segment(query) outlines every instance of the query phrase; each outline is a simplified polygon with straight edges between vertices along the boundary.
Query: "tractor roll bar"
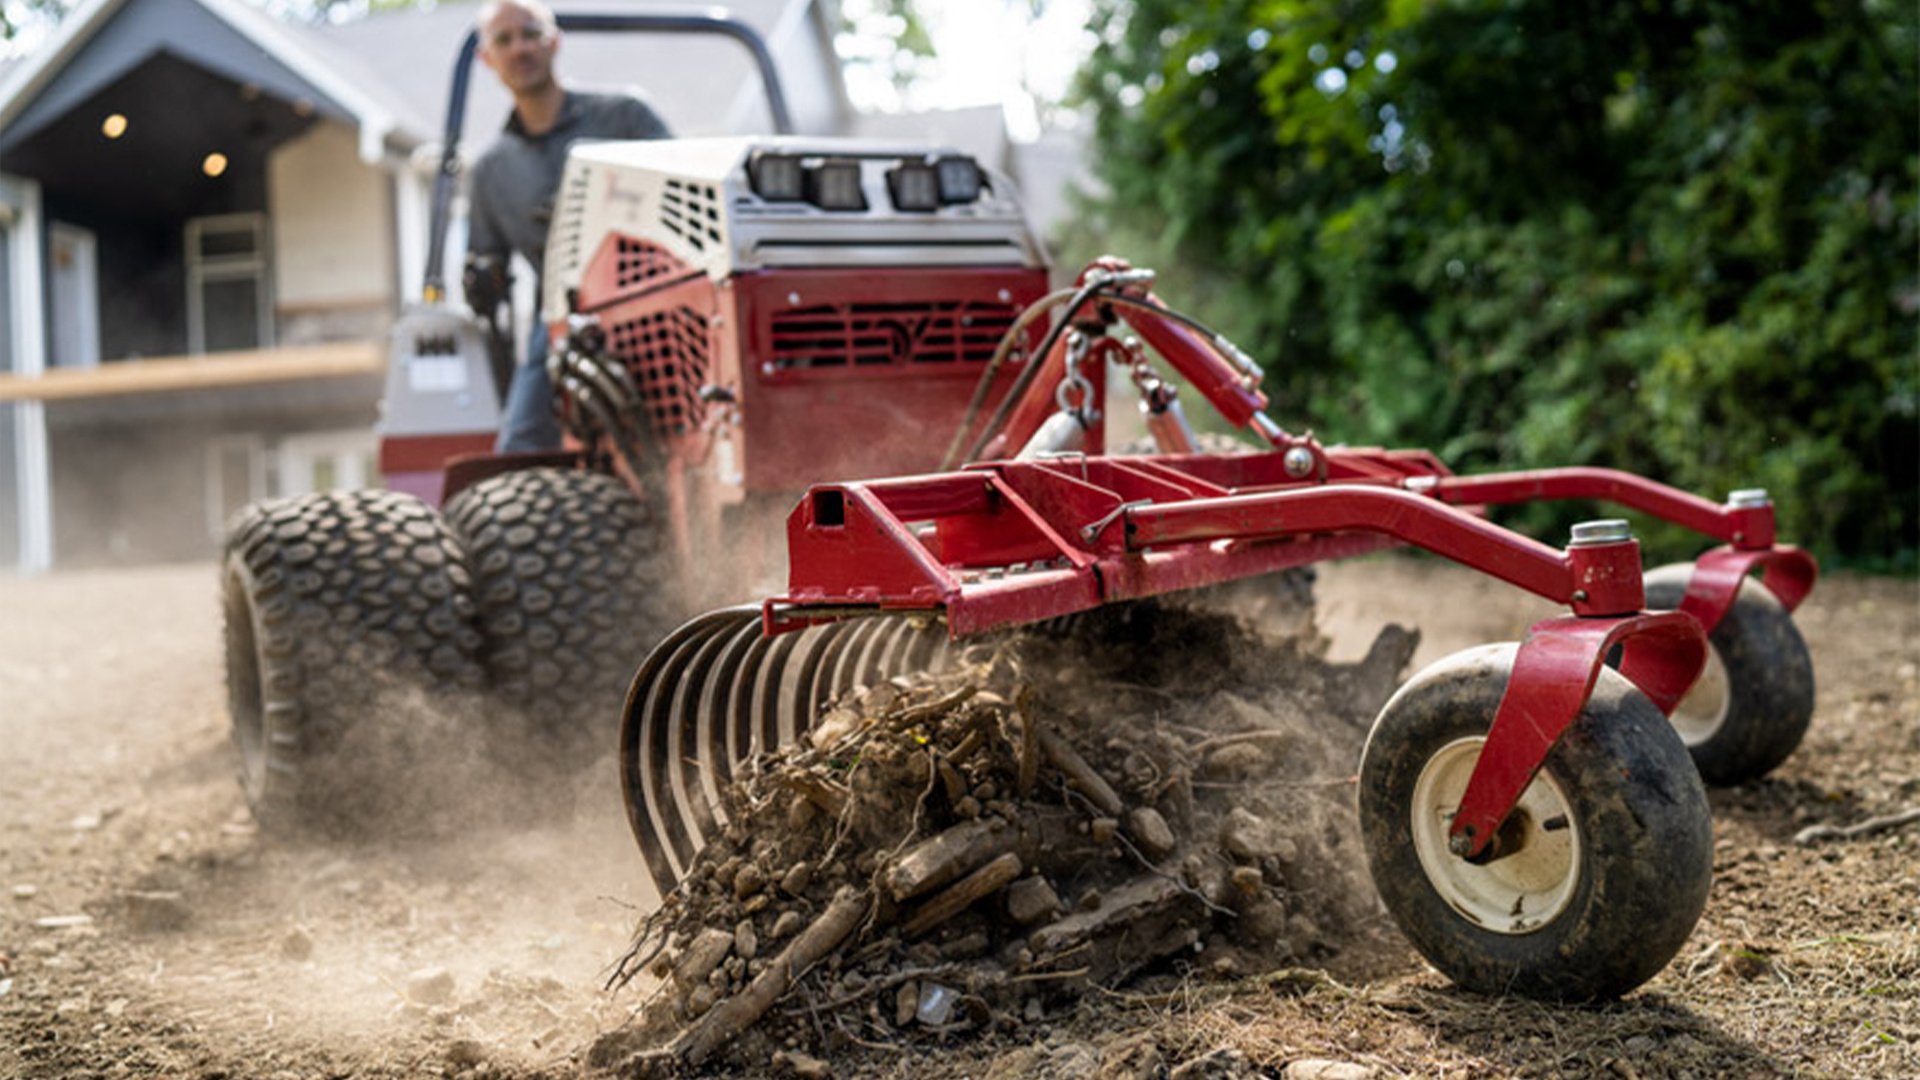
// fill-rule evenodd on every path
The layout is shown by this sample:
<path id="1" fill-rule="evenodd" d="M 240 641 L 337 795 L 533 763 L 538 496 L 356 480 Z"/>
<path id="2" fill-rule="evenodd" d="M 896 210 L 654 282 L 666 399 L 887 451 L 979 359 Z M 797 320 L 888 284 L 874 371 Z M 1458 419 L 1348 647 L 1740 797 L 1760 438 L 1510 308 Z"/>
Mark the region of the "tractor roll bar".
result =
<path id="1" fill-rule="evenodd" d="M 792 134 L 793 126 L 784 91 L 764 38 L 753 27 L 717 8 L 704 14 L 640 14 L 580 13 L 555 15 L 559 28 L 566 31 L 690 34 L 715 34 L 735 39 L 753 55 L 766 94 L 775 134 Z M 478 29 L 468 31 L 455 63 L 439 164 L 432 193 L 429 244 L 422 291 L 424 300 L 435 303 L 444 297 L 444 250 L 453 191 L 460 169 L 458 153 L 460 134 L 464 124 L 472 64 L 479 47 Z"/>

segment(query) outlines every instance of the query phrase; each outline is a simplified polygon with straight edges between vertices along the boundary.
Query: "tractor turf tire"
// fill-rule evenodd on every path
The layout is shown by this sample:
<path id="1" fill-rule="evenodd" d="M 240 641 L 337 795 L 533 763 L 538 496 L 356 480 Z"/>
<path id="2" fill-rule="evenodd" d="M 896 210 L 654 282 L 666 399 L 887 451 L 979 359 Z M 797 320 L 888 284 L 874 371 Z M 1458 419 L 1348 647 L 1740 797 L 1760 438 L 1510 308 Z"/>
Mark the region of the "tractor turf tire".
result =
<path id="1" fill-rule="evenodd" d="M 1761 581 L 1744 580 L 1731 607 L 1709 638 L 1711 655 L 1700 683 L 1677 707 L 1673 720 L 1706 784 L 1729 787 L 1768 774 L 1796 750 L 1809 727 L 1815 701 L 1813 665 L 1806 644 L 1785 608 Z M 1647 610 L 1678 609 L 1693 570 L 1692 564 L 1667 564 L 1644 575 Z"/>
<path id="2" fill-rule="evenodd" d="M 1711 883 L 1712 828 L 1705 790 L 1677 735 L 1655 706 L 1618 672 L 1603 668 L 1589 703 L 1551 751 L 1506 827 L 1521 830 L 1514 854 L 1476 867 L 1446 850 L 1446 828 L 1470 770 L 1509 680 L 1517 645 L 1489 645 L 1452 655 L 1418 673 L 1383 709 L 1364 750 L 1359 779 L 1359 811 L 1372 877 L 1389 912 L 1422 956 L 1458 985 L 1475 992 L 1559 1001 L 1607 1000 L 1632 990 L 1660 971 L 1685 943 L 1704 907 Z"/>
<path id="3" fill-rule="evenodd" d="M 371 490 L 301 495 L 252 504 L 228 532 L 223 565 L 224 632 L 230 713 L 246 799 L 263 828 L 282 833 L 309 831 L 329 835 L 416 831 L 433 817 L 432 784 L 424 781 L 458 749 L 454 731 L 481 678 L 467 571 L 459 548 L 432 507 L 409 495 Z"/>
<path id="4" fill-rule="evenodd" d="M 526 736 L 530 762 L 572 771 L 616 749 L 621 711 L 632 676 L 653 645 L 673 627 L 676 603 L 671 588 L 671 558 L 662 524 L 620 479 L 588 471 L 535 468 L 490 477 L 462 491 L 446 504 L 448 520 L 466 548 L 474 575 L 484 663 L 496 701 L 505 707 L 516 734 Z"/>

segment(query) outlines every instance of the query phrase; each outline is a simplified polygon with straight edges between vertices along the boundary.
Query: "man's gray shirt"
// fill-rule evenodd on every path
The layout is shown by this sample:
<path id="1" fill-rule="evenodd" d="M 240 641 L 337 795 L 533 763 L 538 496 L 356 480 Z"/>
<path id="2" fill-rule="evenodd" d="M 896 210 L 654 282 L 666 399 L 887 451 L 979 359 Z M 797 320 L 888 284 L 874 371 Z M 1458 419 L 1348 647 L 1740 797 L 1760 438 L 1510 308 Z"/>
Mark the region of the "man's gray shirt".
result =
<path id="1" fill-rule="evenodd" d="M 567 91 L 557 120 L 551 130 L 539 135 L 527 135 L 516 112 L 511 112 L 502 135 L 481 155 L 470 173 L 469 255 L 505 257 L 510 251 L 525 256 L 538 274 L 544 268 L 544 250 L 555 195 L 563 174 L 568 147 L 578 139 L 650 139 L 671 137 L 669 129 L 647 104 L 637 96 Z"/>

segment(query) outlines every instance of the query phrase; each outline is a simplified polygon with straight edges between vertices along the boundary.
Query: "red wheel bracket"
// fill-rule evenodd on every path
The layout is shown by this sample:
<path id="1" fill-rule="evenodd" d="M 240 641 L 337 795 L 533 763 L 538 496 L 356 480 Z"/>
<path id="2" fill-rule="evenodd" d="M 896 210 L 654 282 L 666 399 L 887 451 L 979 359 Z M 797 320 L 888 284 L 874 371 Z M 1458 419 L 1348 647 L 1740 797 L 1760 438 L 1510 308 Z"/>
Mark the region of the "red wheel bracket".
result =
<path id="1" fill-rule="evenodd" d="M 1706 636 L 1692 615 L 1680 611 L 1612 617 L 1560 617 L 1535 624 L 1518 650 L 1508 684 L 1449 832 L 1455 854 L 1474 859 L 1499 856 L 1492 848 L 1500 826 L 1561 735 L 1583 709 L 1611 650 L 1620 647 L 1619 670 L 1667 714 L 1699 676 L 1707 656 Z"/>
<path id="2" fill-rule="evenodd" d="M 1701 623 L 1704 633 L 1711 635 L 1734 603 L 1741 582 L 1757 568 L 1762 572 L 1761 583 L 1774 593 L 1788 613 L 1794 611 L 1810 591 L 1818 574 L 1817 562 L 1806 552 L 1796 547 L 1781 546 L 1758 550 L 1744 550 L 1728 546 L 1708 550 L 1699 557 L 1687 585 L 1680 609 L 1692 615 Z"/>

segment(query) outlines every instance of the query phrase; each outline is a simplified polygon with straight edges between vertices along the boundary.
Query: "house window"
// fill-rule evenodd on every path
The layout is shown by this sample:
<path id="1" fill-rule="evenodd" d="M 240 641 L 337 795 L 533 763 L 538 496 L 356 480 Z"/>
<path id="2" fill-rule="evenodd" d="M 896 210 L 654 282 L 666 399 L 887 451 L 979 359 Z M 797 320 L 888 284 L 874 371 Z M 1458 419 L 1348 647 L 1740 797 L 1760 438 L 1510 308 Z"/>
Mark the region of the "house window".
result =
<path id="1" fill-rule="evenodd" d="M 280 442 L 277 450 L 278 478 L 276 494 L 289 495 L 334 490 L 349 490 L 369 487 L 378 484 L 377 458 L 378 440 L 371 432 L 323 432 L 288 437 Z"/>
<path id="2" fill-rule="evenodd" d="M 238 213 L 189 219 L 185 232 L 189 352 L 197 355 L 209 352 L 263 348 L 273 344 L 273 310 L 267 246 L 267 219 L 264 213 Z"/>
<path id="3" fill-rule="evenodd" d="M 269 474 L 269 459 L 263 438 L 256 435 L 237 435 L 210 440 L 206 448 L 207 471 L 206 498 L 208 534 L 216 540 L 223 538 L 229 524 L 245 505 L 268 496 L 273 479 Z"/>

